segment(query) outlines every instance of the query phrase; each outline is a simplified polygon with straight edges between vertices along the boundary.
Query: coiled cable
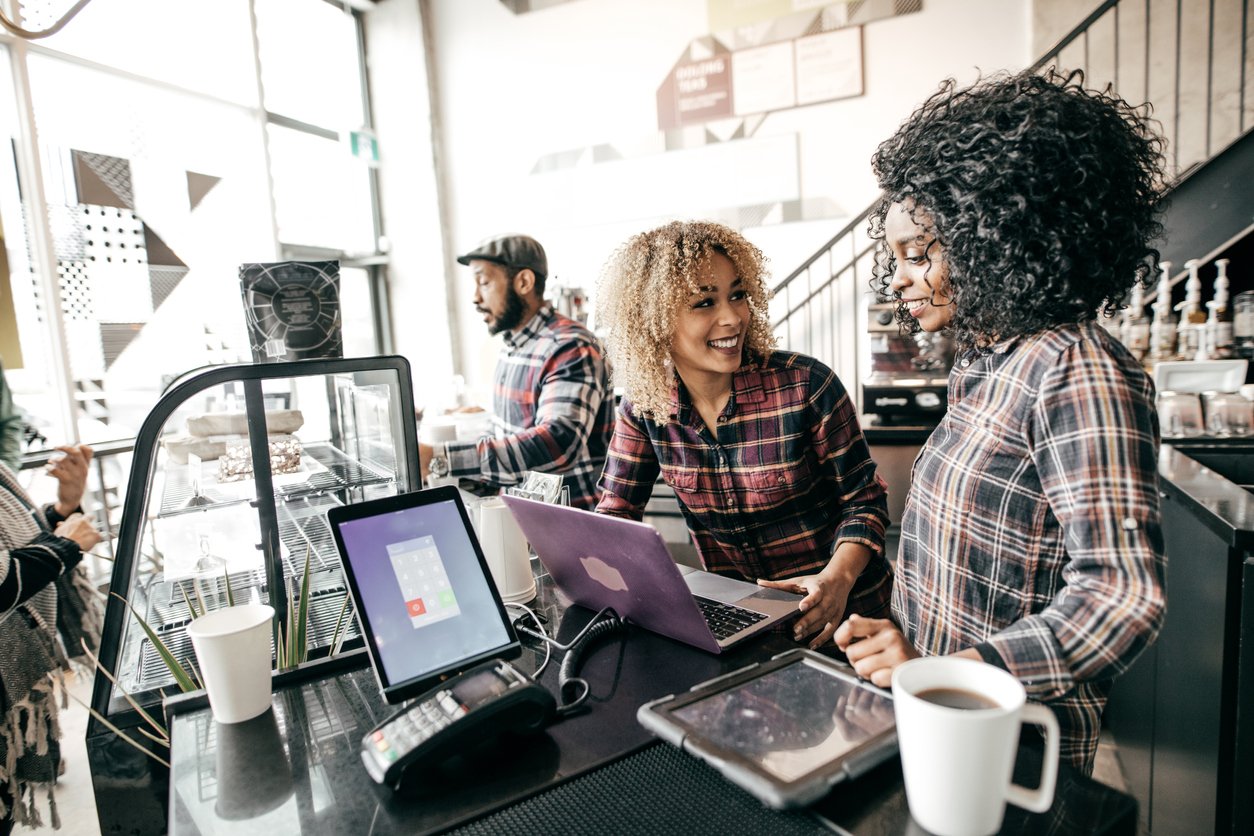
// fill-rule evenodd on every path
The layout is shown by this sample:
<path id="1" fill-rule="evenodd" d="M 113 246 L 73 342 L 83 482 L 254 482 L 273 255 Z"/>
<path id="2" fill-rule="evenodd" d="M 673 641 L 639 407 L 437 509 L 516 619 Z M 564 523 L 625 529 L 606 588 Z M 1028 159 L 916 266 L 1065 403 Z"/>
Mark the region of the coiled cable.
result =
<path id="1" fill-rule="evenodd" d="M 599 641 L 624 631 L 625 623 L 611 608 L 605 619 L 597 622 L 565 652 L 559 670 L 559 704 L 557 710 L 559 716 L 567 716 L 582 710 L 590 694 L 590 687 L 587 681 L 578 675 L 579 666 L 590 647 Z"/>

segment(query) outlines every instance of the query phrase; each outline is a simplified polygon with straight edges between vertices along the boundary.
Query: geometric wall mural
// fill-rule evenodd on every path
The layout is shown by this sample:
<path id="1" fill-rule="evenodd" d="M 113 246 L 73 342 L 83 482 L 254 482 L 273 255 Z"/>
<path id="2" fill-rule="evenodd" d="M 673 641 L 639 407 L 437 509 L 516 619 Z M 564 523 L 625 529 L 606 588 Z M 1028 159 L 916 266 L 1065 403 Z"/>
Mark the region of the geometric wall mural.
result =
<path id="1" fill-rule="evenodd" d="M 127 351 L 154 313 L 171 296 L 190 270 L 158 232 L 136 214 L 131 164 L 128 159 L 77 149 L 60 152 L 73 179 L 48 205 L 72 374 L 81 391 L 80 402 L 102 399 L 103 374 Z M 184 173 L 190 208 L 195 209 L 220 181 L 218 177 L 188 171 Z"/>
<path id="2" fill-rule="evenodd" d="M 221 178 L 210 175 L 188 171 L 186 175 L 190 209 L 196 209 L 207 194 L 219 183 Z"/>

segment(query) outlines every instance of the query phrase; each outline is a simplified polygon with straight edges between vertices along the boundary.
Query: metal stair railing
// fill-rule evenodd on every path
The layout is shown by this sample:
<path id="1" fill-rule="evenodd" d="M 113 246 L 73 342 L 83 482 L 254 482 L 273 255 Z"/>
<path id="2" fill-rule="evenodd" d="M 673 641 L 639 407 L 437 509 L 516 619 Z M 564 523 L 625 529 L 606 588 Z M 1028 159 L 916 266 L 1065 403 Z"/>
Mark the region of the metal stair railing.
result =
<path id="1" fill-rule="evenodd" d="M 1129 102 L 1149 101 L 1166 139 L 1170 178 L 1173 183 L 1244 136 L 1254 120 L 1254 104 L 1247 92 L 1247 78 L 1254 66 L 1246 46 L 1251 37 L 1250 0 L 1106 0 L 1029 68 L 1038 72 L 1054 66 L 1060 71 L 1083 70 L 1087 87 L 1110 87 Z M 772 328 L 783 347 L 809 354 L 829 364 L 846 382 L 862 378 L 868 370 L 860 365 L 867 335 L 867 309 L 874 243 L 866 231 L 873 202 L 774 288 Z"/>

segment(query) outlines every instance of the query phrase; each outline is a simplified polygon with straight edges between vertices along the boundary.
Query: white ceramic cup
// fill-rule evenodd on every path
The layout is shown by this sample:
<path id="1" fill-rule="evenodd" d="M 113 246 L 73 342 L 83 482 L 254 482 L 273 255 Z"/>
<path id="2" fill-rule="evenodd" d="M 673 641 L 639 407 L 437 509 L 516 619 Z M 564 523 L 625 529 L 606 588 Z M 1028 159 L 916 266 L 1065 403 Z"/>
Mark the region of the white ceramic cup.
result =
<path id="1" fill-rule="evenodd" d="M 479 539 L 502 601 L 509 603 L 524 602 L 534 598 L 536 586 L 530 562 L 530 554 L 526 538 L 509 509 L 499 496 L 483 499 L 479 506 Z"/>
<path id="2" fill-rule="evenodd" d="M 1000 830 L 1007 801 L 1034 812 L 1044 812 L 1053 804 L 1059 757 L 1059 725 L 1050 708 L 1027 702 L 1023 685 L 1004 670 L 976 660 L 947 656 L 914 659 L 897 666 L 891 680 L 901 761 L 909 809 L 916 823 L 937 836 L 986 836 Z M 1039 789 L 1033 790 L 1011 783 L 1021 725 L 1027 722 L 1045 727 L 1045 752 Z M 917 695 L 937 689 L 951 689 L 976 694 L 988 700 L 991 707 L 974 709 L 947 707 Z"/>
<path id="3" fill-rule="evenodd" d="M 219 723 L 238 723 L 254 718 L 265 712 L 271 706 L 271 640 L 273 608 L 263 604 L 248 604 L 214 610 L 193 620 L 187 629 L 195 650 L 201 676 L 207 690 L 212 715 Z"/>

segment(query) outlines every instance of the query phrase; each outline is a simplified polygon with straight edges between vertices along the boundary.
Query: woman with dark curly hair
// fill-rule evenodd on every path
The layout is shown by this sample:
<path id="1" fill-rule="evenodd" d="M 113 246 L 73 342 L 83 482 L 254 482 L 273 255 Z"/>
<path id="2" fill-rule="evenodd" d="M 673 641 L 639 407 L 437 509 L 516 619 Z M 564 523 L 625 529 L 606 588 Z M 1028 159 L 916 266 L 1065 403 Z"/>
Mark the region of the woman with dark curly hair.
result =
<path id="1" fill-rule="evenodd" d="M 775 350 L 767 315 L 764 259 L 760 251 L 734 230 L 709 222 L 676 222 L 632 237 L 615 253 L 604 270 L 597 298 L 598 321 L 608 328 L 607 345 L 616 383 L 625 389 L 599 490 L 598 512 L 640 519 L 659 474 L 674 490 L 704 566 L 711 571 L 758 580 L 759 584 L 802 594 L 794 638 L 810 637 L 811 647 L 829 641 L 846 612 L 887 616 L 892 578 L 882 550 L 887 519 L 886 490 L 869 455 L 851 400 L 833 372 L 811 357 Z"/>
<path id="2" fill-rule="evenodd" d="M 1030 698 L 1052 706 L 1062 727 L 1062 758 L 1090 771 L 1110 685 L 1156 637 L 1165 610 L 1165 566 L 1157 485 L 1158 432 L 1152 383 L 1133 356 L 1095 321 L 1099 310 L 1117 308 L 1134 281 L 1148 282 L 1156 262 L 1163 146 L 1145 114 L 1112 94 L 1085 89 L 1081 75 L 996 76 L 961 90 L 948 81 L 874 154 L 873 165 L 885 194 L 873 213 L 871 235 L 879 240 L 873 289 L 898 301 L 898 317 L 908 331 L 951 330 L 960 352 L 949 382 L 949 411 L 917 457 L 903 519 L 891 620 L 851 619 L 835 636 L 859 674 L 886 687 L 897 664 L 916 655 L 958 654 L 1003 667 L 1023 682 Z"/>

